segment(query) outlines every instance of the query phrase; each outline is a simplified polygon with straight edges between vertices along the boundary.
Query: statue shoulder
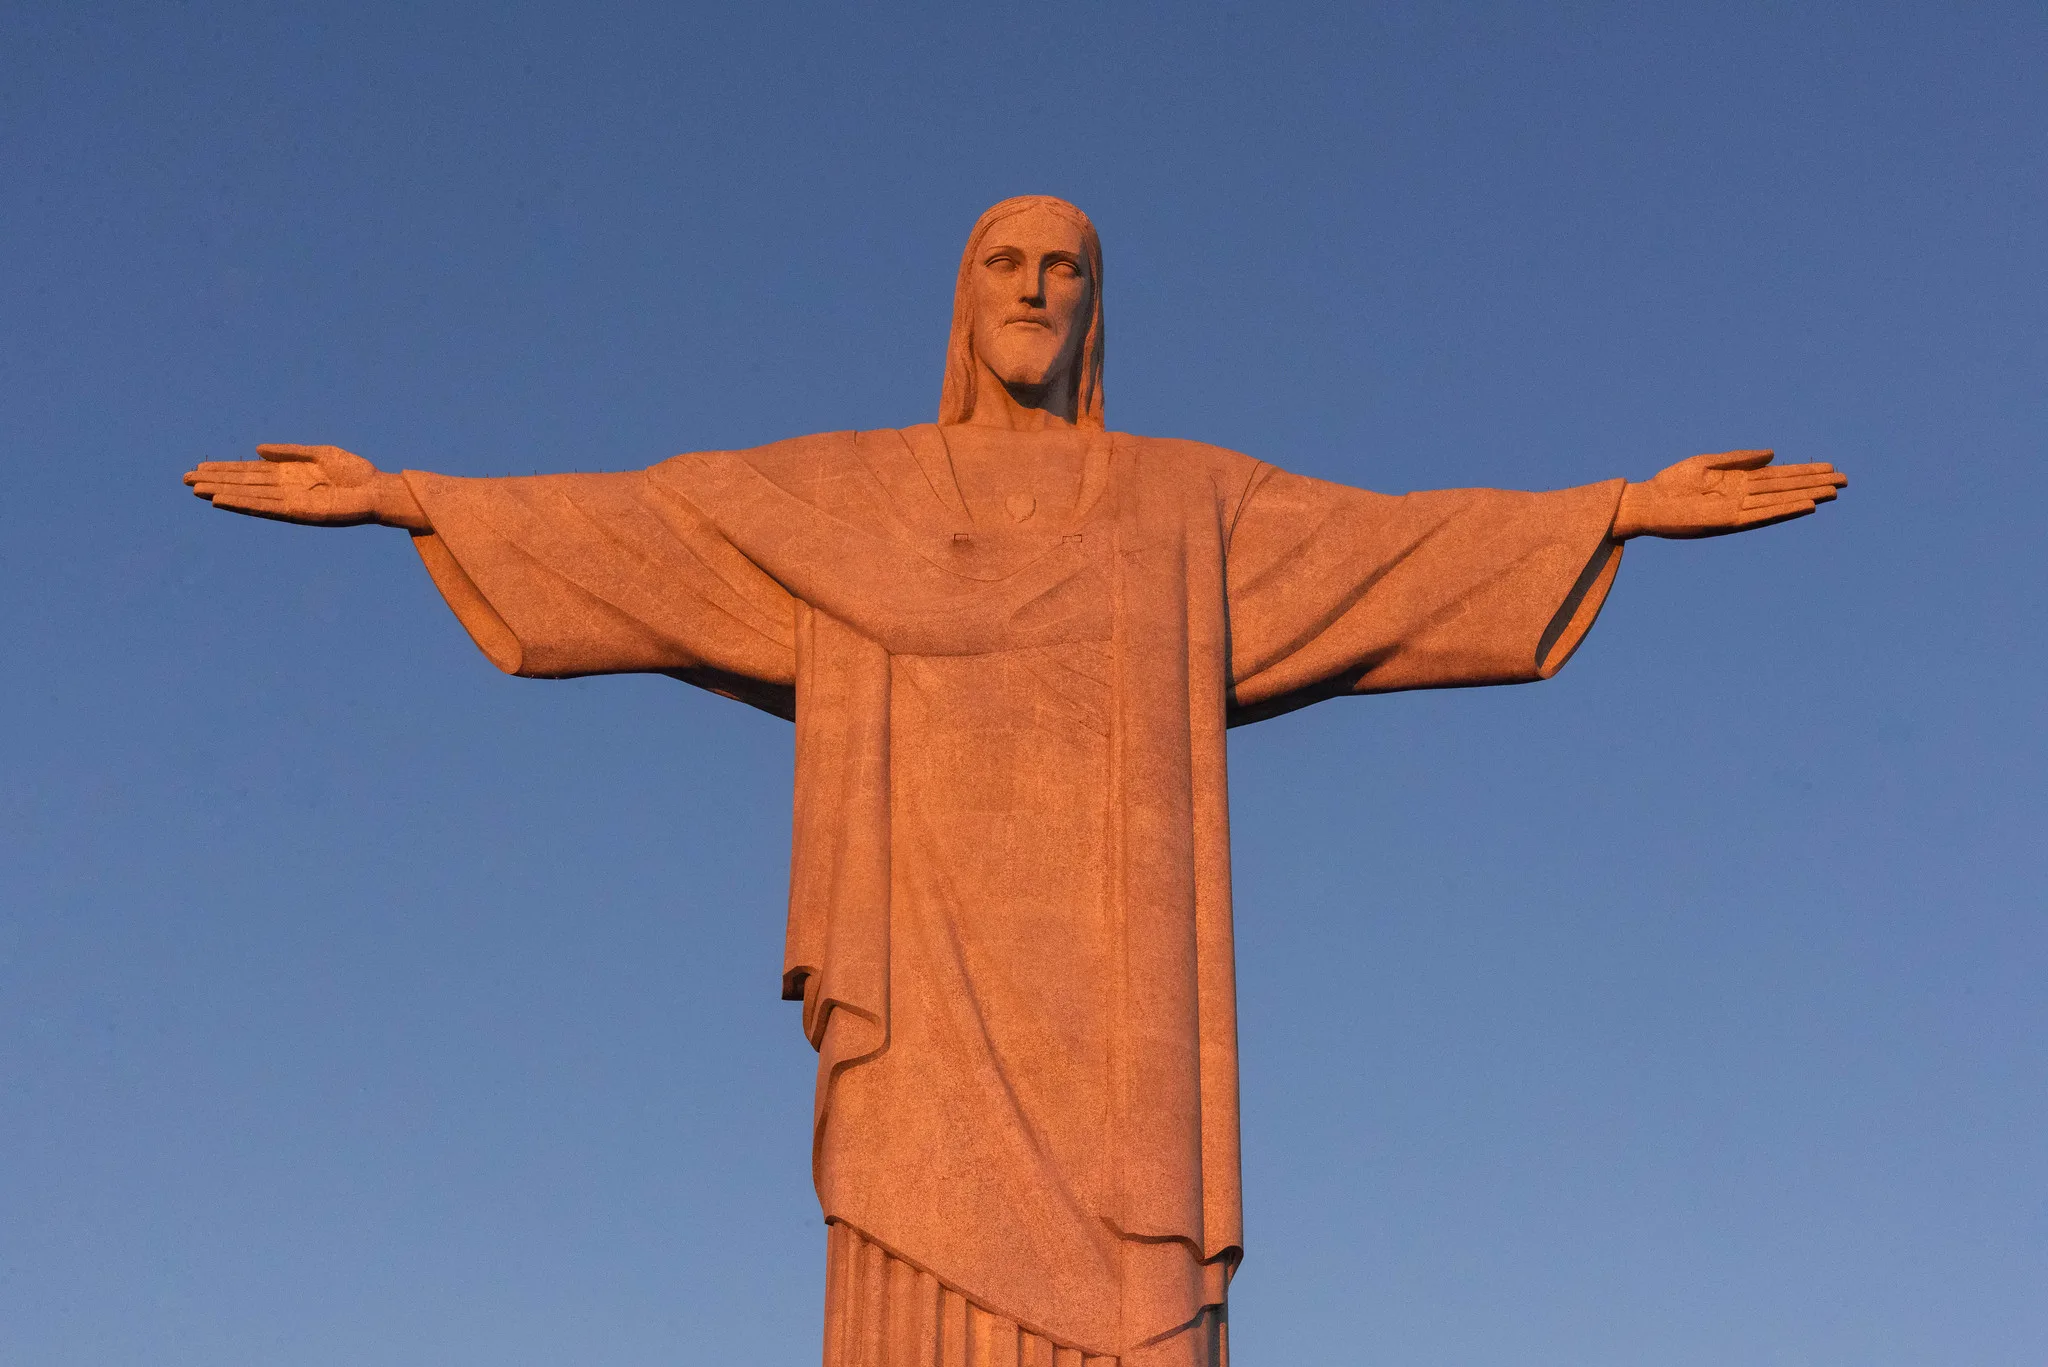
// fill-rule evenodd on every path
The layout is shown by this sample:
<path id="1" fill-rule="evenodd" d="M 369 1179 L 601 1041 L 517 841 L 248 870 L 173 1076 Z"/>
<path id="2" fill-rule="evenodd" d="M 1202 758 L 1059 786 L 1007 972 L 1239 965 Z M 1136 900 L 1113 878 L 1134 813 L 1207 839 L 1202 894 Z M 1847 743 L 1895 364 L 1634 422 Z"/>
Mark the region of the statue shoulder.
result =
<path id="1" fill-rule="evenodd" d="M 803 435 L 748 448 L 713 449 L 685 452 L 652 466 L 652 472 L 679 474 L 712 462 L 736 461 L 771 477 L 783 472 L 795 472 L 822 459 L 828 460 L 851 453 L 859 441 L 876 434 L 847 430 Z"/>
<path id="2" fill-rule="evenodd" d="M 1112 438 L 1121 446 L 1137 455 L 1142 463 L 1179 478 L 1193 478 L 1213 481 L 1221 492 L 1240 492 L 1263 466 L 1263 462 L 1232 449 L 1193 440 L 1114 433 Z"/>

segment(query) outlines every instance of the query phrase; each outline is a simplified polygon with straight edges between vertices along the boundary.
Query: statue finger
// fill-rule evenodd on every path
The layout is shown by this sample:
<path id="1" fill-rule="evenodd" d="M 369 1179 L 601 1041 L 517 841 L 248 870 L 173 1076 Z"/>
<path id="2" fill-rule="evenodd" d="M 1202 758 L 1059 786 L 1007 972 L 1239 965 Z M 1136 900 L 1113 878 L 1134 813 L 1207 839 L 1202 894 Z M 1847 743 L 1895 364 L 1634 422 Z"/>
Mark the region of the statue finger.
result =
<path id="1" fill-rule="evenodd" d="M 203 476 L 231 472 L 265 471 L 274 474 L 274 467 L 262 461 L 210 461 L 199 463 L 191 473 Z"/>
<path id="2" fill-rule="evenodd" d="M 1791 464 L 1772 464 L 1762 469 L 1759 478 L 1772 478 L 1795 475 L 1822 475 L 1834 473 L 1834 467 L 1828 462 L 1810 462 Z"/>
<path id="3" fill-rule="evenodd" d="M 322 445 L 311 445 L 266 443 L 257 445 L 256 451 L 265 461 L 282 462 L 305 461 L 317 461 L 321 455 L 335 448 Z"/>
<path id="4" fill-rule="evenodd" d="M 213 494 L 212 499 L 215 508 L 236 512 L 283 511 L 286 501 L 281 497 L 268 497 L 249 491 L 224 491 Z"/>
<path id="5" fill-rule="evenodd" d="M 212 497 L 223 495 L 236 496 L 244 495 L 268 498 L 284 497 L 285 491 L 274 486 L 263 486 L 202 479 L 192 484 L 193 491 L 201 496 Z"/>
<path id="6" fill-rule="evenodd" d="M 1742 529 L 1750 529 L 1809 515 L 1816 510 L 1816 504 L 1808 499 L 1795 502 L 1783 503 L 1743 511 L 1736 526 Z"/>
<path id="7" fill-rule="evenodd" d="M 1838 475 L 1828 476 L 1809 476 L 1787 480 L 1765 480 L 1752 477 L 1746 485 L 1746 492 L 1750 495 L 1762 495 L 1797 490 L 1837 490 L 1846 486 L 1846 479 Z"/>
<path id="8" fill-rule="evenodd" d="M 1846 477 L 1837 475 L 1809 480 L 1803 487 L 1808 490 L 1823 491 L 1830 497 L 1846 487 L 1847 483 Z"/>
<path id="9" fill-rule="evenodd" d="M 1800 470 L 1795 467 L 1773 468 L 1769 470 L 1752 473 L 1747 480 L 1747 489 L 1753 493 L 1788 488 L 1831 485 L 1835 487 L 1846 485 L 1846 477 L 1824 470 Z"/>
<path id="10" fill-rule="evenodd" d="M 263 505 L 243 508 L 234 508 L 229 510 L 238 514 L 268 520 L 278 521 L 296 525 L 322 525 L 318 519 L 310 519 L 286 509 L 281 505 Z"/>
<path id="11" fill-rule="evenodd" d="M 1692 459 L 1708 470 L 1750 470 L 1760 468 L 1770 463 L 1774 455 L 1773 450 L 1741 450 L 1701 455 Z"/>
<path id="12" fill-rule="evenodd" d="M 1806 501 L 1832 501 L 1839 492 L 1831 486 L 1809 486 L 1809 487 L 1752 494 L 1745 497 L 1740 505 L 1745 509 L 1779 503 Z"/>
<path id="13" fill-rule="evenodd" d="M 1753 510 L 1833 500 L 1836 492 L 1830 488 L 1796 490 L 1746 497 L 1742 504 L 1742 511 L 1746 513 Z"/>
<path id="14" fill-rule="evenodd" d="M 1839 476 L 1829 477 L 1809 476 L 1801 479 L 1785 480 L 1750 480 L 1745 487 L 1746 494 L 1753 495 L 1799 490 L 1838 490 L 1846 486 L 1846 480 Z"/>

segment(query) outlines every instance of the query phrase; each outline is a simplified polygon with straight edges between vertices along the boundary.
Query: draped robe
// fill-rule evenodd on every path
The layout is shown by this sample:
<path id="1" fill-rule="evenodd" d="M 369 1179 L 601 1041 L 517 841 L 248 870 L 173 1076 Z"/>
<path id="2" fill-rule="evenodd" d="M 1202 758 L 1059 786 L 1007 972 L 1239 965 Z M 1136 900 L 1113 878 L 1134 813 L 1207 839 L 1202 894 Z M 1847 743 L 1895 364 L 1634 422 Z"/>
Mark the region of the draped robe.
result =
<path id="1" fill-rule="evenodd" d="M 940 427 L 809 436 L 747 451 L 691 453 L 635 473 L 474 479 L 405 473 L 434 530 L 414 542 L 443 595 L 484 653 L 504 671 L 533 678 L 660 671 L 795 721 L 795 817 L 784 986 L 818 1055 L 813 1177 L 833 1238 L 827 1361 L 896 1361 L 854 1343 L 917 1332 L 937 1343 L 997 1322 L 1054 1361 L 1215 1362 L 1226 1284 L 1241 1254 L 1235 1021 L 1224 731 L 1339 694 L 1533 681 L 1560 668 L 1596 616 L 1620 560 L 1609 533 L 1623 481 L 1539 494 L 1469 489 L 1387 496 L 1297 476 L 1216 446 L 1100 432 L 1059 438 L 1084 445 L 1073 506 L 978 521 L 963 495 Z M 1050 436 L 1006 435 L 1020 468 L 1052 451 Z"/>

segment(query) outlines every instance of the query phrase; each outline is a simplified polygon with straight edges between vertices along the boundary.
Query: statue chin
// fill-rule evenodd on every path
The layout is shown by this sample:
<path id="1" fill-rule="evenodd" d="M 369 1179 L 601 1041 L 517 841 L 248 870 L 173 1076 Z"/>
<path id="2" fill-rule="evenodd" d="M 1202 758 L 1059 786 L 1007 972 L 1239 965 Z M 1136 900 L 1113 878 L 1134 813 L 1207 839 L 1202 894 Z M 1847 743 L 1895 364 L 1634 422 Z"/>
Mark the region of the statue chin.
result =
<path id="1" fill-rule="evenodd" d="M 1035 372 L 1030 379 L 1004 379 L 1005 386 L 1017 400 L 1031 406 L 1039 406 L 1049 402 L 1059 391 L 1056 383 L 1058 376 L 1048 377 L 1042 372 Z"/>
<path id="2" fill-rule="evenodd" d="M 1060 387 L 1067 377 L 1068 367 L 1063 363 L 1066 358 L 1056 356 L 1048 358 L 1039 357 L 1011 358 L 1007 365 L 1001 357 L 989 360 L 987 368 L 1020 402 L 1036 404 L 1059 392 Z"/>
<path id="3" fill-rule="evenodd" d="M 1006 365 L 997 361 L 990 364 L 989 369 L 1008 388 L 1014 392 L 1046 391 L 1062 376 L 1063 368 L 1057 364 L 1058 358 L 1047 360 L 1034 359 Z"/>
<path id="4" fill-rule="evenodd" d="M 1034 327 L 1025 336 L 1005 335 L 1027 331 L 1023 329 L 1004 329 L 979 348 L 986 368 L 1012 390 L 1043 389 L 1060 379 L 1071 363 L 1064 340 Z"/>

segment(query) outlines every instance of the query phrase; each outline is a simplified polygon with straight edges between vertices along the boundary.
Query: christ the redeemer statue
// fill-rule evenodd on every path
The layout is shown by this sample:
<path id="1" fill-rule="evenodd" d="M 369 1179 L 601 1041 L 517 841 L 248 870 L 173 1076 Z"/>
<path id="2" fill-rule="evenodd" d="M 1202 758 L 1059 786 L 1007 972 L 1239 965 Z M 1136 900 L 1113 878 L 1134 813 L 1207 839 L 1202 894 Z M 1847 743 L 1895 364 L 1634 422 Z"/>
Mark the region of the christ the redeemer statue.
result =
<path id="1" fill-rule="evenodd" d="M 756 449 L 685 454 L 638 472 L 487 479 L 386 472 L 335 446 L 261 446 L 261 462 L 206 462 L 184 478 L 217 508 L 299 523 L 403 527 L 451 609 L 494 665 L 527 678 L 662 672 L 795 722 L 794 850 L 783 988 L 818 1053 L 813 1170 L 828 1235 L 827 1366 L 1224 1367 L 1227 1284 L 1242 1254 L 1225 730 L 1344 694 L 1543 680 L 1563 666 L 1596 617 L 1631 536 L 1715 536 L 1811 514 L 1846 482 L 1825 463 L 1772 467 L 1766 450 L 1693 457 L 1640 484 L 1619 479 L 1545 494 L 1468 489 L 1388 496 L 1297 476 L 1224 448 L 1104 429 L 1102 252 L 1087 216 L 1061 199 L 1025 196 L 995 205 L 975 225 L 962 258 L 937 425 L 801 437 Z"/>

